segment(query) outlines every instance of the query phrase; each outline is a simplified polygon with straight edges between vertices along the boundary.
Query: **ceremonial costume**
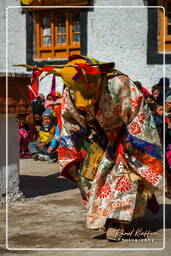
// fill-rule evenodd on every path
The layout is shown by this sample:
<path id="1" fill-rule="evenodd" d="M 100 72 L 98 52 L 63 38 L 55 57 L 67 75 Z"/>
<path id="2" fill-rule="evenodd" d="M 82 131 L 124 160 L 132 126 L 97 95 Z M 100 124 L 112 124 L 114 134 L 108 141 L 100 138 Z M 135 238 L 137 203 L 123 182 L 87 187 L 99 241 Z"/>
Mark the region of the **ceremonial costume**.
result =
<path id="1" fill-rule="evenodd" d="M 133 219 L 144 215 L 147 206 L 151 205 L 151 209 L 155 214 L 157 205 L 154 206 L 155 198 L 154 191 L 163 187 L 162 149 L 159 136 L 154 122 L 152 114 L 142 94 L 130 78 L 126 75 L 114 68 L 114 62 L 103 63 L 89 57 L 75 55 L 70 57 L 67 65 L 59 68 L 52 67 L 41 69 L 51 74 L 61 76 L 66 86 L 63 97 L 62 108 L 62 127 L 60 137 L 60 144 L 58 148 L 58 159 L 60 166 L 62 175 L 74 181 L 76 181 L 80 189 L 83 200 L 87 208 L 87 227 L 91 229 L 106 228 L 107 239 L 117 240 L 119 232 L 116 237 L 109 231 L 110 227 L 107 223 L 112 223 L 117 231 L 117 223 L 121 224 L 130 223 Z"/>
<path id="2" fill-rule="evenodd" d="M 158 133 L 150 110 L 142 94 L 128 76 L 107 67 L 108 71 L 103 65 L 95 75 L 88 73 L 88 78 L 92 76 L 91 82 L 86 78 L 80 81 L 78 86 L 74 84 L 74 79 L 77 83 L 76 75 L 72 76 L 73 84 L 69 84 L 64 93 L 62 108 L 62 127 L 58 157 L 61 168 L 62 175 L 78 182 L 82 192 L 83 198 L 88 210 L 87 217 L 87 227 L 93 229 L 104 227 L 108 219 L 112 219 L 125 223 L 131 222 L 133 218 L 143 216 L 149 199 L 153 198 L 153 194 L 156 189 L 161 189 L 163 184 L 162 173 L 162 150 Z M 74 62 L 69 62 L 71 65 L 79 63 L 81 59 L 77 56 Z M 86 74 L 85 69 L 82 74 Z M 87 56 L 85 59 L 87 63 Z"/>

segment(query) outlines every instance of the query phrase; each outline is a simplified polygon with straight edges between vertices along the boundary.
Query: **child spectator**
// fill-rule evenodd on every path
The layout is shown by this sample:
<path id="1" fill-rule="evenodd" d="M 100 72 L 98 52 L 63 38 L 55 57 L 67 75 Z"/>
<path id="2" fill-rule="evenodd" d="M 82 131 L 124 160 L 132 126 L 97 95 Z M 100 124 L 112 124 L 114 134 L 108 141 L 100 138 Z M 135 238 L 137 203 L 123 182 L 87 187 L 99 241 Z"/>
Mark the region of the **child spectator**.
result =
<path id="1" fill-rule="evenodd" d="M 170 85 L 170 79 L 166 77 L 161 77 L 163 78 L 160 78 L 159 82 L 152 87 L 152 89 L 154 88 L 158 88 L 160 91 L 160 93 L 158 97 L 157 98 L 157 103 L 161 105 L 163 105 L 163 99 L 164 95 L 163 92 L 165 88 L 165 100 L 170 94 L 171 96 L 171 88 L 169 87 Z"/>
<path id="2" fill-rule="evenodd" d="M 38 133 L 39 129 L 42 124 L 42 114 L 39 113 L 39 111 L 37 112 L 35 112 L 28 115 L 26 119 L 29 129 L 28 128 L 29 136 L 29 142 L 31 142 L 36 141 L 38 137 Z"/>
<path id="3" fill-rule="evenodd" d="M 155 110 L 155 114 L 153 115 L 155 124 L 157 128 L 159 135 L 160 136 L 161 144 L 163 144 L 163 106 L 158 104 L 156 104 Z"/>
<path id="4" fill-rule="evenodd" d="M 39 93 L 38 97 L 42 100 L 42 104 L 44 104 L 45 100 L 45 98 L 44 94 L 40 93 Z"/>
<path id="5" fill-rule="evenodd" d="M 171 198 L 171 95 L 167 97 L 165 101 L 165 144 L 166 150 L 165 148 L 166 153 L 166 157 L 165 161 L 166 165 L 166 184 L 167 182 L 166 193 L 167 197 Z"/>
<path id="6" fill-rule="evenodd" d="M 59 143 L 59 139 L 60 133 L 58 125 L 57 124 L 54 136 L 52 141 L 47 151 L 49 154 L 49 163 L 56 162 L 58 158 L 57 157 L 57 150 Z"/>
<path id="7" fill-rule="evenodd" d="M 56 128 L 53 122 L 52 121 L 52 112 L 48 109 L 43 112 L 42 117 L 43 121 L 39 131 L 38 132 L 38 138 L 36 142 L 30 142 L 28 146 L 31 153 L 34 160 L 48 160 L 48 153 L 47 151 L 49 147 L 51 142 Z"/>
<path id="8" fill-rule="evenodd" d="M 53 97 L 52 93 L 50 93 L 46 96 L 46 100 L 53 101 Z"/>
<path id="9" fill-rule="evenodd" d="M 149 103 L 152 104 L 150 103 L 155 103 L 155 97 L 154 99 L 153 95 L 148 95 L 146 96 L 145 97 L 146 101 L 149 105 Z"/>
<path id="10" fill-rule="evenodd" d="M 167 116 L 171 114 L 171 95 L 167 97 L 165 101 L 166 115 Z"/>
<path id="11" fill-rule="evenodd" d="M 42 122 L 42 115 L 41 115 L 38 113 L 34 113 L 33 117 L 35 124 L 35 126 L 41 126 Z"/>
<path id="12" fill-rule="evenodd" d="M 53 97 L 51 93 L 49 93 L 46 98 L 45 103 L 45 109 L 46 109 L 48 108 L 53 109 L 53 106 L 54 102 Z"/>
<path id="13" fill-rule="evenodd" d="M 61 115 L 62 107 L 62 98 L 59 98 L 55 101 L 54 106 L 54 115 L 56 118 L 56 122 L 58 125 L 60 131 L 61 131 L 62 125 Z"/>
<path id="14" fill-rule="evenodd" d="M 156 102 L 154 97 L 152 96 L 154 95 L 148 95 L 145 97 L 147 104 L 148 102 L 148 105 L 153 115 L 157 114 L 156 113 Z"/>
<path id="15" fill-rule="evenodd" d="M 45 109 L 49 108 L 49 109 L 53 110 L 54 102 L 55 101 L 50 100 L 46 100 L 45 103 Z"/>
<path id="16" fill-rule="evenodd" d="M 158 86 L 153 86 L 152 90 L 152 94 L 155 100 L 157 101 L 158 98 L 160 94 L 160 88 L 159 90 Z"/>
<path id="17" fill-rule="evenodd" d="M 141 82 L 138 81 L 134 81 L 134 83 L 139 90 L 143 93 L 144 97 L 147 97 L 145 96 L 150 95 L 150 93 L 147 89 L 142 86 Z"/>
<path id="18" fill-rule="evenodd" d="M 26 158 L 30 157 L 28 149 L 29 137 L 29 131 L 28 133 L 29 128 L 26 122 L 25 117 L 24 119 L 19 121 L 19 138 L 20 154 L 20 158 Z"/>
<path id="19" fill-rule="evenodd" d="M 43 95 L 41 93 L 39 96 L 32 101 L 32 104 L 33 114 L 38 113 L 39 113 L 41 116 L 44 111 L 45 110 L 44 103 Z"/>
<path id="20" fill-rule="evenodd" d="M 169 96 L 166 98 L 165 105 L 165 131 L 166 147 L 166 154 L 167 156 L 167 151 L 171 151 L 171 96 Z M 169 156 L 168 162 L 170 162 L 169 166 L 171 167 L 171 159 Z"/>

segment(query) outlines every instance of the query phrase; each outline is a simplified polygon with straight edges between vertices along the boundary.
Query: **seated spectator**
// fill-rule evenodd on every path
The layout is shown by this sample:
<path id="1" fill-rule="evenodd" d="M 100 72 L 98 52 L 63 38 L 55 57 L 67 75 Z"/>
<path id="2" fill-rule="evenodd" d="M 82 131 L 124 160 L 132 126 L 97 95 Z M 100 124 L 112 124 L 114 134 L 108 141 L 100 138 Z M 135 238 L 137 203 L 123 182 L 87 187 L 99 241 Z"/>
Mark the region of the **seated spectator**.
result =
<path id="1" fill-rule="evenodd" d="M 167 97 L 165 101 L 165 106 L 166 116 L 170 115 L 168 116 L 170 116 L 171 112 L 171 95 Z"/>
<path id="2" fill-rule="evenodd" d="M 156 102 L 154 97 L 152 96 L 154 95 L 146 95 L 145 98 L 148 104 L 151 103 L 149 104 L 154 103 Z"/>
<path id="3" fill-rule="evenodd" d="M 165 100 L 170 94 L 171 96 L 171 88 L 169 87 L 170 85 L 170 79 L 166 77 L 162 77 L 157 84 L 152 87 L 153 88 L 158 88 L 160 91 L 160 93 L 158 97 L 157 98 L 157 103 L 161 105 L 163 105 L 163 96 L 164 86 L 165 88 Z"/>
<path id="4" fill-rule="evenodd" d="M 154 97 L 152 96 L 154 95 L 146 95 L 145 98 L 151 111 L 154 116 L 156 112 L 156 102 Z"/>
<path id="5" fill-rule="evenodd" d="M 58 125 L 57 124 L 54 136 L 52 141 L 47 151 L 49 154 L 49 163 L 54 162 L 56 162 L 58 159 L 57 154 L 57 150 L 59 143 L 59 139 L 60 133 Z"/>
<path id="6" fill-rule="evenodd" d="M 55 118 L 56 116 L 56 122 L 58 125 L 60 131 L 61 131 L 62 125 L 61 115 L 62 105 L 62 98 L 58 98 L 54 103 L 54 108 L 53 106 L 54 113 L 53 111 Z"/>
<path id="7" fill-rule="evenodd" d="M 41 126 L 42 122 L 42 115 L 41 115 L 38 113 L 34 113 L 33 117 L 35 125 L 36 126 Z"/>
<path id="8" fill-rule="evenodd" d="M 42 102 L 43 105 L 45 101 L 45 97 L 44 94 L 40 93 L 38 95 L 39 98 Z"/>
<path id="9" fill-rule="evenodd" d="M 157 97 L 158 98 L 160 94 L 160 90 L 157 86 L 153 86 L 152 89 L 152 94 L 155 100 L 157 101 Z"/>
<path id="10" fill-rule="evenodd" d="M 158 104 L 156 104 L 155 110 L 155 114 L 153 115 L 155 124 L 157 128 L 160 138 L 161 144 L 163 144 L 163 106 Z"/>
<path id="11" fill-rule="evenodd" d="M 55 132 L 56 127 L 55 126 L 52 120 L 53 116 L 51 111 L 47 109 L 43 112 L 42 117 L 43 121 L 39 131 L 38 132 L 38 137 L 37 141 L 33 142 L 30 142 L 28 146 L 29 150 L 31 152 L 33 160 L 47 160 L 49 159 L 47 150 L 48 150 L 49 147 Z M 45 155 L 46 157 L 43 156 Z"/>
<path id="12" fill-rule="evenodd" d="M 53 95 L 50 93 L 49 93 L 46 98 L 45 103 L 45 109 L 49 108 L 52 109 L 53 109 L 54 100 L 53 99 Z"/>
<path id="13" fill-rule="evenodd" d="M 156 115 L 156 103 L 149 103 L 148 105 L 151 111 L 153 116 Z"/>
<path id="14" fill-rule="evenodd" d="M 166 168 L 166 196 L 170 198 L 171 198 L 171 95 L 167 97 L 165 103 L 165 148 L 166 156 L 165 160 Z"/>
<path id="15" fill-rule="evenodd" d="M 53 101 L 53 97 L 52 93 L 50 93 L 46 96 L 46 100 Z"/>
<path id="16" fill-rule="evenodd" d="M 43 114 L 41 113 L 43 113 L 45 109 L 44 104 L 44 98 L 43 100 L 42 95 L 39 96 L 32 101 L 32 106 L 33 114 L 38 113 L 41 115 Z"/>
<path id="17" fill-rule="evenodd" d="M 50 100 L 46 100 L 45 103 L 45 109 L 49 108 L 49 109 L 53 110 L 54 102 L 55 101 Z"/>
<path id="18" fill-rule="evenodd" d="M 137 87 L 143 94 L 145 96 L 150 95 L 150 93 L 147 89 L 142 86 L 141 82 L 137 81 L 134 81 L 134 83 Z"/>
<path id="19" fill-rule="evenodd" d="M 28 137 L 29 133 L 29 128 L 26 122 L 25 118 L 22 119 L 24 120 L 18 120 L 19 122 L 19 139 L 20 153 L 19 151 L 20 158 L 29 158 L 30 156 L 30 154 L 28 150 L 29 136 Z"/>

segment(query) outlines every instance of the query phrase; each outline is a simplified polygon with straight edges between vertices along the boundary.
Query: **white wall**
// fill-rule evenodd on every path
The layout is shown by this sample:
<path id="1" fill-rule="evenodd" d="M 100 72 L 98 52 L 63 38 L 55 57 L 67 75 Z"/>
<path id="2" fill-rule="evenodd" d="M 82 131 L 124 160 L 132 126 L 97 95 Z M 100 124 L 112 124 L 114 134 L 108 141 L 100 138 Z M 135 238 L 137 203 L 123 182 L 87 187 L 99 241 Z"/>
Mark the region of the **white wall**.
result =
<path id="1" fill-rule="evenodd" d="M 41 93 L 45 95 L 46 96 L 50 93 L 52 84 L 52 75 L 50 75 L 46 77 L 40 81 L 39 86 L 39 93 Z M 63 81 L 60 77 L 56 77 L 56 91 L 60 92 L 62 95 L 63 87 Z"/>
<path id="2" fill-rule="evenodd" d="M 147 65 L 147 9 L 144 5 L 144 0 L 122 0 L 118 1 L 114 0 L 95 0 L 95 6 L 102 6 L 99 8 L 95 8 L 93 12 L 89 12 L 88 17 L 88 55 L 103 61 L 114 61 L 116 65 L 116 68 L 129 75 L 132 79 L 141 81 L 144 86 L 150 89 L 153 84 L 157 83 L 159 79 L 163 76 L 163 65 Z M 166 76 L 171 77 L 171 65 L 166 65 Z M 143 6 L 146 8 L 137 8 Z M 124 8 L 123 6 L 129 6 Z"/>
<path id="3" fill-rule="evenodd" d="M 1 42 L 0 53 L 0 72 L 5 72 L 6 70 L 6 47 L 7 45 L 8 67 L 9 72 L 23 73 L 27 72 L 22 68 L 18 68 L 12 67 L 12 64 L 21 63 L 26 63 L 26 19 L 25 14 L 22 14 L 22 8 L 16 8 L 16 6 L 21 6 L 20 1 L 18 0 L 1 0 L 0 3 L 0 33 L 1 37 L 0 42 Z M 6 29 L 6 17 L 7 19 L 8 25 Z M 6 40 L 6 30 L 7 32 L 7 43 Z"/>
<path id="4" fill-rule="evenodd" d="M 16 67 L 12 67 L 13 64 L 21 63 L 22 64 L 26 63 L 26 18 L 25 14 L 22 14 L 22 8 L 9 7 L 7 12 L 8 26 L 7 30 L 8 34 L 8 39 L 7 43 L 8 51 L 8 68 L 9 72 L 15 72 L 19 73 L 20 72 L 24 73 L 25 69 Z"/>
<path id="5" fill-rule="evenodd" d="M 19 189 L 19 148 L 18 139 L 19 133 L 18 126 L 16 120 L 16 116 L 12 114 L 8 114 L 8 142 L 7 146 L 8 150 L 8 165 L 7 169 L 8 181 L 8 193 L 10 197 L 14 199 L 18 197 Z M 6 118 L 5 114 L 0 114 L 0 125 L 1 129 L 0 138 L 1 143 L 0 158 L 0 202 L 2 198 L 2 195 L 5 195 L 6 191 Z"/>
<path id="6" fill-rule="evenodd" d="M 94 6 L 103 6 L 99 8 L 94 8 L 94 11 L 88 13 L 88 23 L 87 48 L 88 50 L 87 55 L 98 59 L 102 61 L 114 61 L 117 68 L 129 75 L 134 80 L 138 80 L 142 82 L 144 86 L 150 89 L 152 85 L 158 82 L 159 78 L 163 76 L 163 65 L 147 65 L 147 8 L 137 8 L 132 6 L 145 7 L 144 3 L 147 2 L 142 0 L 94 0 Z M 21 13 L 21 9 L 16 9 L 10 7 L 8 11 L 8 60 L 9 72 L 25 73 L 26 69 L 12 67 L 12 64 L 19 63 L 26 63 L 26 19 L 25 15 Z M 5 11 L 6 7 L 11 5 L 15 6 L 20 5 L 20 0 L 1 0 L 0 3 L 0 27 L 1 40 L 0 55 L 0 72 L 5 71 Z M 40 92 L 47 94 L 51 85 L 51 79 L 49 78 L 41 84 Z M 166 65 L 166 76 L 171 77 L 171 65 Z M 119 8 L 119 6 L 129 6 L 126 8 Z M 117 8 L 112 8 L 111 6 L 117 6 Z M 106 6 L 110 6 L 109 8 L 104 7 Z"/>

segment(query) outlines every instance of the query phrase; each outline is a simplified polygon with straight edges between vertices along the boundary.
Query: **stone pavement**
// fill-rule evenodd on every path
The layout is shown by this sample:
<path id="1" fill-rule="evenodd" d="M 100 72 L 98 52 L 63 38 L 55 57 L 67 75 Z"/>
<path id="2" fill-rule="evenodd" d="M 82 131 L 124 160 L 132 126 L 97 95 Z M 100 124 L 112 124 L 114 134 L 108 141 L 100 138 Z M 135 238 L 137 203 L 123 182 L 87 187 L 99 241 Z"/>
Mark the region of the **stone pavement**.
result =
<path id="1" fill-rule="evenodd" d="M 163 201 L 161 193 L 157 195 L 161 206 L 158 215 L 153 215 L 149 212 L 142 218 L 136 219 L 126 230 L 127 234 L 121 242 L 114 243 L 106 240 L 104 231 L 90 230 L 86 229 L 85 225 L 86 219 L 86 211 L 82 203 L 79 192 L 75 184 L 60 176 L 57 163 L 51 163 L 36 161 L 30 159 L 20 160 L 20 173 L 21 189 L 25 197 L 24 200 L 12 202 L 8 206 L 8 223 L 7 227 L 8 245 L 8 250 L 5 246 L 5 206 L 1 207 L 0 224 L 0 256 L 13 256 L 25 255 L 29 256 L 36 255 L 49 255 L 68 255 L 72 256 L 83 255 L 88 256 L 95 253 L 98 256 L 105 255 L 109 256 L 119 253 L 124 256 L 141 255 L 169 255 L 171 250 L 171 200 L 166 199 L 166 223 L 165 232 L 163 232 L 163 210 L 162 203 Z M 161 250 L 163 246 L 163 235 L 166 234 L 166 244 L 165 249 Z M 147 240 L 143 232 L 152 232 Z"/>

